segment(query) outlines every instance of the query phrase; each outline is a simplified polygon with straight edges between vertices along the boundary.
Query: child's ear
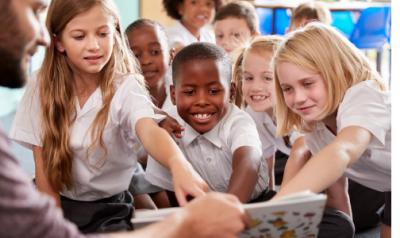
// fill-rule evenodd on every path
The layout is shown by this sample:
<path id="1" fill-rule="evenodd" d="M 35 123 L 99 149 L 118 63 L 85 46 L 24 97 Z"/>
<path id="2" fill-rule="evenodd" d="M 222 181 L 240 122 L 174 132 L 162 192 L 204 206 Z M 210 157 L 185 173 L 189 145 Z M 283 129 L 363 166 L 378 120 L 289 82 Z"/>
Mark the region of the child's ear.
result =
<path id="1" fill-rule="evenodd" d="M 176 51 L 175 48 L 171 48 L 169 51 L 169 65 L 171 65 L 173 60 L 175 56 Z"/>
<path id="2" fill-rule="evenodd" d="M 57 36 L 53 36 L 55 41 L 55 45 L 57 49 L 60 53 L 64 53 L 65 52 L 65 48 L 62 43 Z"/>
<path id="3" fill-rule="evenodd" d="M 170 97 L 173 104 L 174 105 L 176 105 L 176 99 L 175 95 L 176 97 L 175 92 L 175 87 L 172 83 L 172 85 L 170 85 Z"/>
<path id="4" fill-rule="evenodd" d="M 229 96 L 230 102 L 234 103 L 236 98 L 236 86 L 235 82 L 231 82 L 230 90 L 230 94 Z"/>

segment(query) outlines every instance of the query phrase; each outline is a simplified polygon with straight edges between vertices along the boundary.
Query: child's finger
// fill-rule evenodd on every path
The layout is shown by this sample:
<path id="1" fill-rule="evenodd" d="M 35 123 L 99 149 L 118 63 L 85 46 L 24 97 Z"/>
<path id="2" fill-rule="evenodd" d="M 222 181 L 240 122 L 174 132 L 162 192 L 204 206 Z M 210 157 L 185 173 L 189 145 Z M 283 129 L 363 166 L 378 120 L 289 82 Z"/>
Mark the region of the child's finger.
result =
<path id="1" fill-rule="evenodd" d="M 175 194 L 176 197 L 179 205 L 180 206 L 182 207 L 186 205 L 187 203 L 186 197 L 181 189 L 176 189 Z"/>

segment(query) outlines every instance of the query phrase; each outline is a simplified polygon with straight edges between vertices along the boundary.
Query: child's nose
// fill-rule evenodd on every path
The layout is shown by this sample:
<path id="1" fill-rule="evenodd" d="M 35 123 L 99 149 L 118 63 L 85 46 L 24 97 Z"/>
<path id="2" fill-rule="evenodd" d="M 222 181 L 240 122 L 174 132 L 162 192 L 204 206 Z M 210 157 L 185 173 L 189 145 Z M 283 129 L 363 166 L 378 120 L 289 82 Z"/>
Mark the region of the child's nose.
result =
<path id="1" fill-rule="evenodd" d="M 197 105 L 202 106 L 208 105 L 208 100 L 207 93 L 205 92 L 200 92 L 197 94 L 196 103 Z"/>
<path id="2" fill-rule="evenodd" d="M 88 48 L 91 50 L 96 50 L 100 48 L 98 39 L 96 38 L 98 37 L 93 36 L 91 37 L 89 37 Z"/>

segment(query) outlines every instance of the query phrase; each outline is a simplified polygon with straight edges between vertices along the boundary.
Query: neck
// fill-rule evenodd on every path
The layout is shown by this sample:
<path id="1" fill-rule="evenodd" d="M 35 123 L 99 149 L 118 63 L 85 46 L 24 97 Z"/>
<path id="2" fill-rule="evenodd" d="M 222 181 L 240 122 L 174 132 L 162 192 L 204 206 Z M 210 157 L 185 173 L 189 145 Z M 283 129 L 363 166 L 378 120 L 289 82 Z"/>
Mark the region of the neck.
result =
<path id="1" fill-rule="evenodd" d="M 82 95 L 84 97 L 89 95 L 94 92 L 99 85 L 100 79 L 100 74 L 87 74 L 85 75 L 77 73 L 74 73 L 74 83 L 75 91 L 79 99 Z"/>
<path id="2" fill-rule="evenodd" d="M 162 80 L 159 81 L 162 82 L 158 84 L 153 87 L 150 87 L 149 90 L 151 97 L 152 95 L 152 100 L 155 105 L 160 108 L 161 108 L 165 101 L 167 96 L 166 91 L 165 85 Z"/>
<path id="3" fill-rule="evenodd" d="M 193 27 L 188 24 L 184 21 L 181 21 L 181 24 L 193 35 L 196 39 L 200 40 L 200 29 L 196 28 Z"/>

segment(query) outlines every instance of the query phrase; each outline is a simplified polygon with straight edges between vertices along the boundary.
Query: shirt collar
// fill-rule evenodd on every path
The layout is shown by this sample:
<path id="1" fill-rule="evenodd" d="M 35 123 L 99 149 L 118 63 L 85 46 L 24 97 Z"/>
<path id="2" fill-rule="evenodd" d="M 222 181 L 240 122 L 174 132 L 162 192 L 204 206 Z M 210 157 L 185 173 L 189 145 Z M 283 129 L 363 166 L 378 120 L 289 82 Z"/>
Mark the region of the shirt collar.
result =
<path id="1" fill-rule="evenodd" d="M 198 138 L 202 137 L 209 141 L 210 142 L 215 146 L 218 148 L 222 148 L 222 141 L 219 135 L 223 125 L 229 115 L 233 109 L 232 105 L 230 104 L 227 109 L 227 111 L 224 116 L 217 124 L 213 129 L 208 132 L 201 135 L 196 131 L 188 124 L 185 122 L 182 123 L 185 128 L 184 134 L 182 139 L 181 140 L 183 144 L 184 147 L 189 146 L 192 142 Z"/>

